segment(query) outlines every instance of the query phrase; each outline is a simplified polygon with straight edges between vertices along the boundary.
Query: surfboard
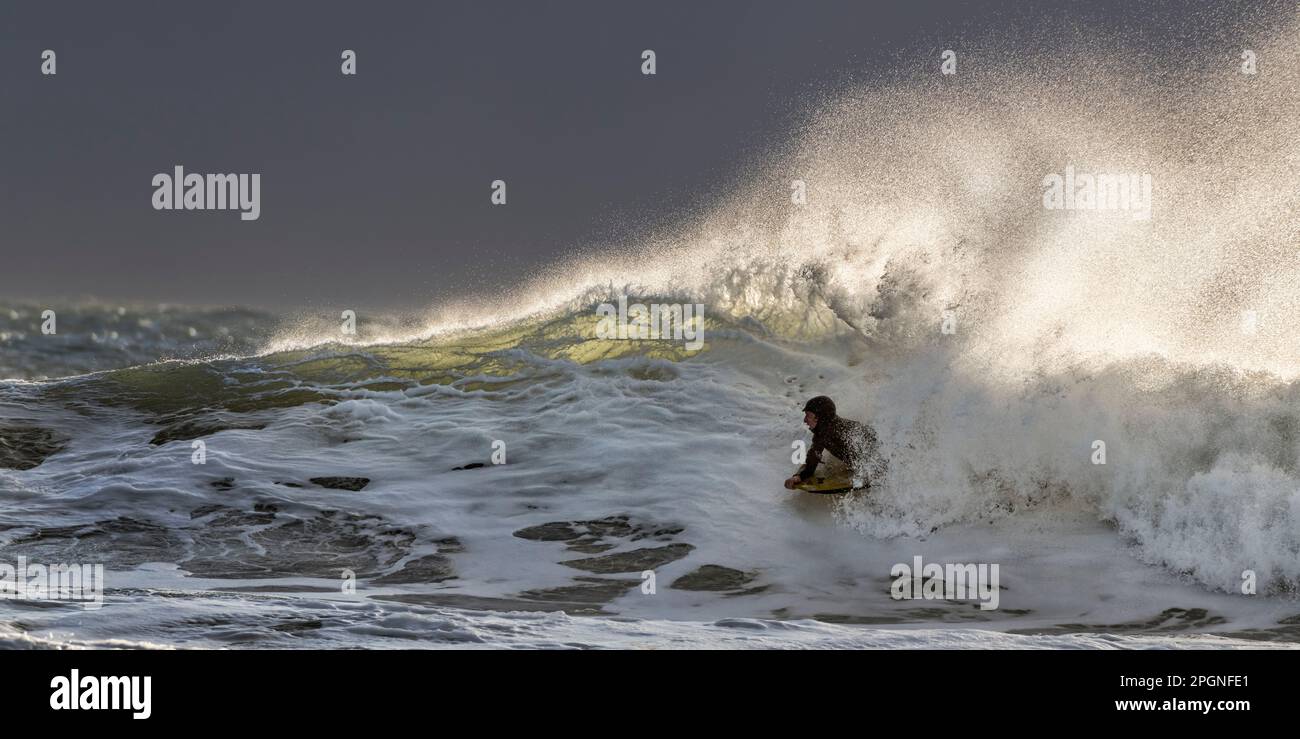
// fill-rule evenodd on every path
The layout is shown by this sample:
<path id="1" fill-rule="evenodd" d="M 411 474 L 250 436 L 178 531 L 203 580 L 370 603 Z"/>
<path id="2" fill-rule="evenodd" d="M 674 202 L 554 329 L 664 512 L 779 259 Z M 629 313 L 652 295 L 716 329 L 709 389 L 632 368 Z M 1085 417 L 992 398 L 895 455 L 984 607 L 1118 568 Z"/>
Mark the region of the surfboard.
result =
<path id="1" fill-rule="evenodd" d="M 815 494 L 837 494 L 866 489 L 866 485 L 860 488 L 854 488 L 851 479 L 839 477 L 813 477 L 808 481 L 799 484 L 793 489 Z"/>

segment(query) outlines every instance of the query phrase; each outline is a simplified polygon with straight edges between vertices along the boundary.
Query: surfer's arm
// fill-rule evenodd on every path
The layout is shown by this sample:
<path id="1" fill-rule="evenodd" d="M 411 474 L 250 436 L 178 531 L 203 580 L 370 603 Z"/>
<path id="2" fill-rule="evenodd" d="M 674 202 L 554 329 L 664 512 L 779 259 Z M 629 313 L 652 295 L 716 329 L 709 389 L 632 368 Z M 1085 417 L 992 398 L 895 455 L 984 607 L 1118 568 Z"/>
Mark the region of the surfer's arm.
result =
<path id="1" fill-rule="evenodd" d="M 823 448 L 821 444 L 815 443 L 807 453 L 805 459 L 805 463 L 797 475 L 801 480 L 806 481 L 812 477 L 821 460 L 821 455 Z"/>

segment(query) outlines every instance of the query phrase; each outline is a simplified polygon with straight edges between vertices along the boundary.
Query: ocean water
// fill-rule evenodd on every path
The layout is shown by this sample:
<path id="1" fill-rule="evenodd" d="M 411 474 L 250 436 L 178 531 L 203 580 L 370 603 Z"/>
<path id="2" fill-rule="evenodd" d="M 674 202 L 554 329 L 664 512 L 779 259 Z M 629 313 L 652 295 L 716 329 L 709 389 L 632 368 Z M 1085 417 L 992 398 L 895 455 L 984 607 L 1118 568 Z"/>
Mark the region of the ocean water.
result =
<path id="1" fill-rule="evenodd" d="M 1078 647 L 1180 645 L 1208 635 L 1256 644 L 1300 642 L 1293 578 L 1296 503 L 1281 465 L 1212 464 L 1204 471 L 1167 466 L 1137 454 L 1165 500 L 1143 499 L 1127 456 L 1113 450 L 1100 480 L 1093 479 L 1086 434 L 1054 450 L 1046 431 L 1013 433 L 1002 403 L 982 399 L 968 412 L 983 412 L 1009 448 L 971 432 L 990 458 L 971 457 L 945 480 L 935 437 L 914 433 L 895 441 L 890 478 L 865 496 L 841 499 L 786 492 L 792 441 L 807 437 L 797 409 L 810 392 L 831 392 L 848 413 L 897 435 L 882 415 L 891 384 L 933 381 L 910 372 L 863 383 L 870 366 L 843 335 L 814 345 L 784 341 L 727 319 L 708 318 L 706 347 L 691 355 L 666 343 L 595 340 L 593 310 L 511 326 L 393 343 L 317 346 L 237 358 L 157 362 L 42 382 L 9 381 L 0 398 L 10 458 L 41 464 L 0 471 L 6 504 L 0 516 L 0 555 L 6 561 L 104 563 L 106 595 L 99 610 L 61 601 L 0 600 L 10 646 L 130 643 L 181 646 L 880 646 L 902 644 Z M 971 601 L 892 600 L 890 569 L 917 556 L 928 562 L 999 563 L 1000 608 L 982 611 Z M 1263 527 L 1222 514 L 1232 493 L 1259 517 Z M 1238 568 L 1260 572 L 1259 595 L 1235 593 Z M 933 478 L 914 482 L 907 464 L 915 461 Z M 491 464 L 496 440 L 505 442 L 505 464 Z M 204 442 L 207 463 L 193 464 L 195 440 Z M 1274 489 L 1251 485 L 1247 474 L 1276 480 Z M 642 589 L 646 570 L 655 572 L 654 593 Z M 1115 435 L 1111 450 L 1139 442 Z"/>
<path id="2" fill-rule="evenodd" d="M 103 563 L 107 588 L 102 609 L 55 601 L 0 600 L 0 642 L 7 646 L 404 647 L 468 646 L 793 647 L 994 646 L 1068 648 L 1297 645 L 1300 641 L 1300 366 L 1293 317 L 1300 314 L 1300 160 L 1294 144 L 1297 67 L 1280 65 L 1251 80 L 1226 64 L 1137 75 L 1117 56 L 1081 56 L 1069 85 L 1045 83 L 1032 63 L 977 71 L 972 85 L 917 79 L 837 91 L 816 103 L 799 137 L 772 153 L 708 211 L 627 244 L 605 245 L 543 269 L 534 281 L 484 299 L 444 299 L 417 315 L 361 316 L 356 335 L 341 334 L 336 312 L 269 314 L 252 309 L 6 301 L 0 308 L 0 561 Z M 805 399 L 823 393 L 878 432 L 890 472 L 867 493 L 834 499 L 784 491 Z M 1149 173 L 1154 184 L 1153 215 L 1042 208 L 1042 178 L 1070 166 L 1080 171 Z M 926 562 L 999 564 L 999 608 L 985 611 L 971 601 L 891 599 L 891 568 L 919 556 Z M 704 346 L 597 338 L 597 305 L 619 300 L 704 306 Z M 1278 28 L 1259 46 L 1262 59 L 1300 44 L 1294 25 Z M 59 334 L 41 335 L 40 310 L 59 308 Z M 789 202 L 793 179 L 807 183 L 807 204 Z M 1095 441 L 1105 442 L 1105 464 L 1094 464 Z"/>

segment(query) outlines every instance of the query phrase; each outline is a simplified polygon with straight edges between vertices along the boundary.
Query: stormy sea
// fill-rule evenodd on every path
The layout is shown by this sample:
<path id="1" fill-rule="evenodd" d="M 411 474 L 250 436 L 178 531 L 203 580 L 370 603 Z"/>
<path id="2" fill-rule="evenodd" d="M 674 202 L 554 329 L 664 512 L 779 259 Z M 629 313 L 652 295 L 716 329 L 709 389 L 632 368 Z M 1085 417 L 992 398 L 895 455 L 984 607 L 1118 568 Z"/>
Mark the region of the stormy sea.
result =
<path id="1" fill-rule="evenodd" d="M 972 70 L 978 84 L 947 85 L 933 75 L 848 88 L 822 98 L 796 138 L 780 143 L 714 206 L 631 241 L 579 250 L 511 290 L 440 297 L 418 311 L 359 314 L 351 334 L 339 308 L 273 312 L 251 307 L 3 300 L 0 312 L 0 561 L 103 564 L 102 607 L 56 599 L 0 598 L 0 644 L 13 647 L 109 646 L 326 648 L 497 647 L 1264 647 L 1300 644 L 1300 365 L 1294 333 L 1300 310 L 1300 161 L 1294 139 L 1294 101 L 1247 91 L 1241 74 L 1211 64 L 1156 78 L 1124 74 L 1122 57 L 1081 59 L 1071 86 L 1044 84 L 1031 64 Z M 834 397 L 842 415 L 874 427 L 889 473 L 861 492 L 826 497 L 784 490 L 803 429 L 801 405 L 814 394 Z M 1044 209 L 1044 176 L 1067 168 L 1148 173 L 1159 185 L 1150 212 Z M 997 608 L 964 599 L 892 598 L 892 567 L 914 561 L 999 564 Z M 701 306 L 701 343 L 599 336 L 599 305 L 620 302 Z M 1259 47 L 1262 57 L 1300 44 L 1294 28 Z M 791 180 L 807 182 L 807 202 L 791 207 Z M 1296 93 L 1295 66 L 1275 88 Z M 58 330 L 41 331 L 53 307 Z"/>

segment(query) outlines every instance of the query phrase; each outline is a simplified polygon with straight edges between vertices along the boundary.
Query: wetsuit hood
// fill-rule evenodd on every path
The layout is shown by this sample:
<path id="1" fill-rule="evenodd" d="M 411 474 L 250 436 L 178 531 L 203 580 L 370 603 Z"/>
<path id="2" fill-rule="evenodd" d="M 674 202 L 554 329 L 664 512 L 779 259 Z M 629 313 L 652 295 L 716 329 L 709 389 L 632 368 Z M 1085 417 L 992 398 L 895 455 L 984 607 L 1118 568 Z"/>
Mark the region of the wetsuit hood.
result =
<path id="1" fill-rule="evenodd" d="M 803 411 L 814 413 L 817 417 L 819 425 L 824 422 L 828 422 L 835 418 L 837 414 L 834 402 L 828 396 L 818 396 L 809 400 L 804 406 Z"/>

